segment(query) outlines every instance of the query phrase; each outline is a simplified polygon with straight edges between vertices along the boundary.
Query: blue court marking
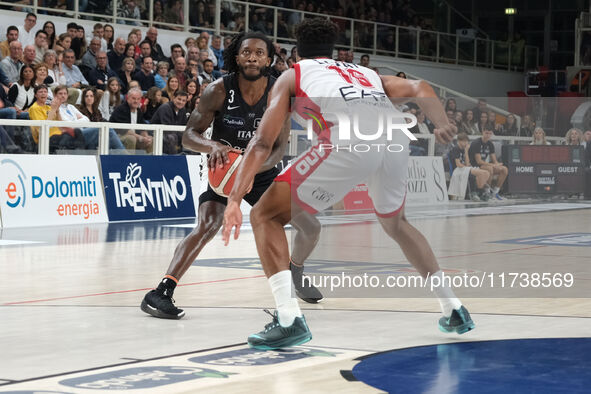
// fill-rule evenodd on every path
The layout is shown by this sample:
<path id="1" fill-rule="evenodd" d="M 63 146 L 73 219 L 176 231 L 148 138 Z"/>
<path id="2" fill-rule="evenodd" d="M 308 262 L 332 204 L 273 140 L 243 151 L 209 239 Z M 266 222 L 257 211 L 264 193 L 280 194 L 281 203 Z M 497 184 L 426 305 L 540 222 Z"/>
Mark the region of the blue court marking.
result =
<path id="1" fill-rule="evenodd" d="M 562 234 L 553 234 L 533 237 L 509 239 L 505 240 L 491 241 L 491 243 L 521 244 L 551 246 L 568 246 L 591 247 L 591 233 L 566 233 Z"/>
<path id="2" fill-rule="evenodd" d="M 355 378 L 373 387 L 391 393 L 436 393 L 441 394 L 504 393 L 579 393 L 588 392 L 591 385 L 591 338 L 563 338 L 559 339 L 527 339 L 474 342 L 466 342 L 425 346 L 385 352 L 363 357 L 352 371 Z"/>

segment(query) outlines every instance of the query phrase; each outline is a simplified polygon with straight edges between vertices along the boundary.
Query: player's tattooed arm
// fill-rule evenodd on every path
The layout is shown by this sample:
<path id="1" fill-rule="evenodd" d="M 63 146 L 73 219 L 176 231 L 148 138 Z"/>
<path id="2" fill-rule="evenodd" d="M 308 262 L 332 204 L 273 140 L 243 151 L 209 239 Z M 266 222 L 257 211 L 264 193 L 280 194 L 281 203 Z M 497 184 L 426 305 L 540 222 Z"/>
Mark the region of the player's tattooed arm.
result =
<path id="1" fill-rule="evenodd" d="M 411 101 L 415 102 L 425 114 L 425 115 L 435 126 L 434 133 L 439 142 L 450 143 L 457 132 L 457 127 L 451 124 L 448 119 L 445 111 L 438 97 L 431 86 L 427 82 L 420 80 L 411 80 L 390 76 L 380 76 L 386 95 L 395 103 L 401 103 Z"/>
<path id="2" fill-rule="evenodd" d="M 221 110 L 226 96 L 223 80 L 219 79 L 213 83 L 209 84 L 201 96 L 200 101 L 197 107 L 192 113 L 188 121 L 182 140 L 183 146 L 192 151 L 209 154 L 208 165 L 211 168 L 218 166 L 222 167 L 224 163 L 229 161 L 227 155 L 228 151 L 235 150 L 229 146 L 220 143 L 206 138 L 203 134 L 210 126 L 214 118 L 217 111 Z"/>

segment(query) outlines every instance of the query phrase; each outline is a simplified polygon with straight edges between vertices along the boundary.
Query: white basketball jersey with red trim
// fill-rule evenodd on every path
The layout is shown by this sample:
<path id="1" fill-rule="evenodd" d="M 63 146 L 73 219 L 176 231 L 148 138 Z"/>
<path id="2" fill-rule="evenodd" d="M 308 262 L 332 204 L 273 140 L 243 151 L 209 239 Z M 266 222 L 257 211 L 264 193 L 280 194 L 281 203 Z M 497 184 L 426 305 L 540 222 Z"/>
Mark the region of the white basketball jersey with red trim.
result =
<path id="1" fill-rule="evenodd" d="M 381 118 L 385 111 L 390 113 L 401 114 L 389 100 L 385 92 L 379 76 L 375 71 L 355 64 L 320 58 L 303 60 L 294 65 L 296 77 L 296 99 L 292 113 L 294 120 L 304 127 L 308 124 L 312 124 L 317 137 L 324 136 L 324 141 L 329 140 L 336 144 L 341 145 L 344 140 L 336 140 L 339 134 L 333 125 L 338 125 L 342 126 L 336 113 L 345 114 L 349 117 L 357 116 L 363 119 L 359 124 L 365 123 L 366 135 L 374 133 L 378 128 L 377 120 Z M 350 133 L 351 139 L 347 143 L 358 141 L 354 134 Z M 375 137 L 375 141 L 383 139 L 381 135 Z M 349 128 L 353 126 L 354 121 L 350 120 Z"/>

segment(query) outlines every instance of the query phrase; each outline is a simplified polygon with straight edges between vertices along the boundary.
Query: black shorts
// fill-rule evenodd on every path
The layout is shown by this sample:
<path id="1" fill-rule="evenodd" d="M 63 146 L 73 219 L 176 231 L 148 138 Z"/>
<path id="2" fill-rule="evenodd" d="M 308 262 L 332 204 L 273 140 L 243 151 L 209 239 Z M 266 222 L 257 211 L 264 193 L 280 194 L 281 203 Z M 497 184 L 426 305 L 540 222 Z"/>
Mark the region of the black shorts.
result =
<path id="1" fill-rule="evenodd" d="M 255 176 L 253 186 L 251 191 L 242 198 L 253 207 L 256 204 L 263 194 L 273 182 L 274 178 L 281 172 L 275 167 L 274 167 Z M 227 205 L 227 198 L 219 195 L 214 191 L 208 183 L 208 189 L 199 196 L 199 205 L 200 205 L 208 201 L 215 201 Z"/>

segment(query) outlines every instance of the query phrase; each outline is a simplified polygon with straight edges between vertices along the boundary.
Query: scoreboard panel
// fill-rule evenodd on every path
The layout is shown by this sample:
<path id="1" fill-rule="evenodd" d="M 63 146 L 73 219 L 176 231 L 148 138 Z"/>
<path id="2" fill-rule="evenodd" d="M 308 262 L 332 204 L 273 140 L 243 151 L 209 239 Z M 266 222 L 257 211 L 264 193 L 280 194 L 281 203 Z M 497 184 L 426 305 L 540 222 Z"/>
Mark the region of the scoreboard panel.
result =
<path id="1" fill-rule="evenodd" d="M 509 173 L 507 181 L 508 193 L 581 193 L 585 190 L 584 151 L 583 146 L 521 145 L 503 145 L 503 163 L 508 166 Z"/>

